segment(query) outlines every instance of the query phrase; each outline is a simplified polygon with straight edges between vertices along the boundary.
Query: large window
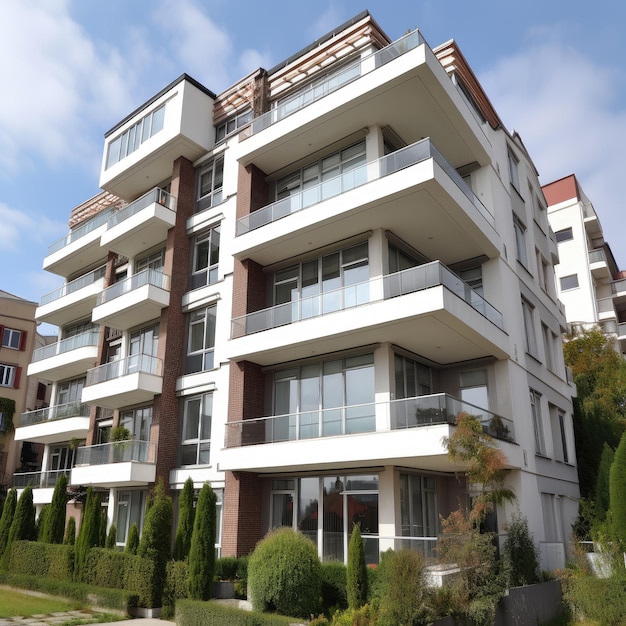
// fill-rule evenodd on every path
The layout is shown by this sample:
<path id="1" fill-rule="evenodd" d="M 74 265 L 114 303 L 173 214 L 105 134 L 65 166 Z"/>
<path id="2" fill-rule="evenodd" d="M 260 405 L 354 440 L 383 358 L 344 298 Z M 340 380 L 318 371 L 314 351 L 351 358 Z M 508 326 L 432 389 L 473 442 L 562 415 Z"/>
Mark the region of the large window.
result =
<path id="1" fill-rule="evenodd" d="M 148 269 L 158 271 L 162 271 L 164 264 L 164 250 L 159 250 L 136 261 L 135 268 L 135 274 Z"/>
<path id="2" fill-rule="evenodd" d="M 120 426 L 124 427 L 128 429 L 133 439 L 141 441 L 150 441 L 150 431 L 152 420 L 152 407 L 147 407 L 137 408 L 130 410 L 122 411 L 120 415 Z"/>
<path id="3" fill-rule="evenodd" d="M 488 379 L 488 374 L 486 368 L 467 371 L 461 373 L 459 379 L 460 399 L 464 402 L 466 402 L 474 407 L 489 410 L 489 404 Z M 479 411 L 472 411 L 480 417 L 484 415 Z"/>
<path id="4" fill-rule="evenodd" d="M 554 459 L 567 463 L 569 462 L 569 456 L 567 430 L 567 422 L 566 413 L 554 405 L 550 404 L 549 409 L 554 452 Z"/>
<path id="5" fill-rule="evenodd" d="M 219 142 L 249 123 L 253 117 L 253 113 L 251 109 L 248 109 L 230 117 L 216 126 L 216 142 Z"/>
<path id="6" fill-rule="evenodd" d="M 76 409 L 81 402 L 81 397 L 83 388 L 85 381 L 85 377 L 58 383 L 57 388 L 56 404 L 58 408 L 56 410 L 56 417 L 72 416 L 76 415 Z"/>
<path id="7" fill-rule="evenodd" d="M 18 388 L 19 384 L 19 373 L 21 370 L 21 368 L 13 365 L 4 364 L 0 363 L 0 386 Z"/>
<path id="8" fill-rule="evenodd" d="M 183 425 L 181 448 L 181 465 L 208 465 L 210 461 L 212 415 L 212 393 L 196 396 L 184 400 Z"/>
<path id="9" fill-rule="evenodd" d="M 545 455 L 545 443 L 541 407 L 541 394 L 533 389 L 529 389 L 530 397 L 531 412 L 535 438 L 535 449 L 537 454 Z"/>
<path id="10" fill-rule="evenodd" d="M 510 181 L 511 185 L 519 192 L 520 188 L 519 177 L 519 161 L 510 149 L 507 152 L 507 158 Z"/>
<path id="11" fill-rule="evenodd" d="M 136 524 L 140 532 L 142 528 L 144 513 L 145 491 L 117 491 L 116 516 L 115 515 L 116 524 L 116 544 L 121 547 L 125 546 L 128 536 L 128 532 L 132 524 Z"/>
<path id="12" fill-rule="evenodd" d="M 11 348 L 17 350 L 23 350 L 24 343 L 23 339 L 26 335 L 25 331 L 4 327 L 1 334 L 2 336 L 2 347 Z"/>
<path id="13" fill-rule="evenodd" d="M 212 206 L 214 206 L 222 202 L 223 196 L 222 192 L 223 188 L 223 179 L 224 157 L 218 157 L 209 164 L 204 166 L 198 171 L 197 180 L 197 191 L 196 212 L 201 211 Z"/>
<path id="14" fill-rule="evenodd" d="M 526 228 L 517 216 L 513 215 L 513 222 L 515 234 L 516 248 L 517 259 L 524 267 L 528 266 L 527 252 L 526 247 L 526 237 L 525 239 Z"/>
<path id="15" fill-rule="evenodd" d="M 120 135 L 109 143 L 106 167 L 107 169 L 139 148 L 142 143 L 163 129 L 164 125 L 165 109 L 166 105 L 163 104 L 134 124 Z"/>
<path id="16" fill-rule="evenodd" d="M 400 474 L 401 536 L 414 538 L 411 546 L 414 550 L 419 544 L 426 556 L 434 556 L 435 539 L 438 533 L 436 491 L 436 481 L 435 477 L 412 474 Z M 427 542 L 426 537 L 434 540 Z"/>
<path id="17" fill-rule="evenodd" d="M 274 415 L 285 417 L 268 421 L 268 428 L 273 428 L 275 432 L 267 434 L 275 440 L 297 439 L 375 431 L 374 380 L 374 364 L 373 353 L 355 356 L 315 363 L 276 372 L 274 378 Z"/>
<path id="18" fill-rule="evenodd" d="M 428 395 L 431 393 L 431 373 L 430 368 L 414 360 L 404 356 L 396 354 L 394 357 L 395 371 L 395 395 L 396 399 L 411 398 L 419 396 Z"/>
<path id="19" fill-rule="evenodd" d="M 216 313 L 216 304 L 203 309 L 197 310 L 189 314 L 188 319 L 188 346 L 185 371 L 187 374 L 209 370 L 214 367 L 214 356 Z"/>
<path id="20" fill-rule="evenodd" d="M 192 274 L 192 289 L 196 289 L 208 285 L 215 283 L 218 279 L 218 271 L 220 236 L 220 227 L 216 226 L 207 232 L 197 235 L 194 240 L 193 245 Z"/>
<path id="21" fill-rule="evenodd" d="M 522 308 L 525 336 L 525 346 L 527 353 L 537 358 L 537 342 L 534 318 L 534 307 L 526 300 L 523 297 L 521 303 Z"/>

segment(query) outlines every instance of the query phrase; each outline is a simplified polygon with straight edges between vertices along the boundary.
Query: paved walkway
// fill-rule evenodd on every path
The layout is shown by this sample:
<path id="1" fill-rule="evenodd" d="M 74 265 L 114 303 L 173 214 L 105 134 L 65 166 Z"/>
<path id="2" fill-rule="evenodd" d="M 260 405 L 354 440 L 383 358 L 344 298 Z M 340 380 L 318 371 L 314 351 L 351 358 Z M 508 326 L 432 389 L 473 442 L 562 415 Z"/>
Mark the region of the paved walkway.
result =
<path id="1" fill-rule="evenodd" d="M 0 626 L 14 626 L 17 624 L 32 626 L 53 626 L 63 624 L 75 619 L 88 620 L 93 617 L 93 613 L 87 611 L 77 610 L 63 612 L 57 612 L 43 615 L 34 615 L 30 617 L 21 617 L 17 616 L 9 618 L 0 618 Z M 152 618 L 139 618 L 132 620 L 132 626 L 177 626 L 173 622 Z M 120 625 L 131 626 L 128 622 L 130 618 L 129 619 L 107 623 L 111 626 Z"/>

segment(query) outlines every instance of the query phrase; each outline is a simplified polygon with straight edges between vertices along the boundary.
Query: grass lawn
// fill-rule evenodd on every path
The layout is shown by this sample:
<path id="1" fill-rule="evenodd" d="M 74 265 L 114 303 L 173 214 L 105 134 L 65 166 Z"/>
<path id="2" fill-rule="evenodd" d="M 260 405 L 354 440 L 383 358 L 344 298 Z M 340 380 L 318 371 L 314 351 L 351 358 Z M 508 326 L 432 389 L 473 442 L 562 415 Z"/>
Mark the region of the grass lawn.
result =
<path id="1" fill-rule="evenodd" d="M 79 602 L 57 598 L 43 597 L 28 595 L 12 589 L 6 588 L 0 589 L 0 618 L 5 618 L 15 616 L 27 616 L 73 610 L 82 608 Z"/>

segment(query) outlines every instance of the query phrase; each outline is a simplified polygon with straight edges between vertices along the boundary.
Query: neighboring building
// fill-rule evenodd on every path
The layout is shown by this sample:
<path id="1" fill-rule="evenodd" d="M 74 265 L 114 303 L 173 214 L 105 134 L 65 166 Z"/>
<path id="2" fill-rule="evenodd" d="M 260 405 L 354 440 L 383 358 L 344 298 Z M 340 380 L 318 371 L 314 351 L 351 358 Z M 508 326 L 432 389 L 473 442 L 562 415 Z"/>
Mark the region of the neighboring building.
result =
<path id="1" fill-rule="evenodd" d="M 35 347 L 44 344 L 52 339 L 38 334 L 35 319 L 36 303 L 28 301 L 0 289 L 0 487 L 4 492 L 12 483 L 13 473 L 18 469 L 34 469 L 40 462 L 40 451 L 39 447 L 28 444 L 23 448 L 21 443 L 14 441 L 14 433 L 9 424 L 18 425 L 21 413 L 44 406 L 49 399 L 48 386 L 46 382 L 35 377 L 26 377 L 26 370 Z M 15 402 L 15 412 L 11 418 L 3 413 L 1 403 L 5 399 Z"/>
<path id="2" fill-rule="evenodd" d="M 585 194 L 574 174 L 542 186 L 548 205 L 548 217 L 557 239 L 559 250 L 559 264 L 555 267 L 558 295 L 564 305 L 569 334 L 574 334 L 598 325 L 607 336 L 613 339 L 616 350 L 626 352 L 626 278 L 619 270 L 608 243 L 604 239 L 601 223 L 591 202 Z"/>
<path id="3" fill-rule="evenodd" d="M 563 564 L 579 497 L 571 415 L 572 403 L 559 339 L 566 322 L 553 288 L 557 245 L 550 233 L 537 173 L 519 137 L 507 132 L 454 41 L 432 50 L 416 30 L 392 44 L 366 11 L 267 72 L 260 68 L 218 96 L 184 74 L 106 133 L 100 182 L 104 192 L 72 212 L 69 234 L 50 248 L 43 267 L 66 278 L 66 286 L 41 304 L 36 318 L 61 326 L 61 340 L 53 352 L 36 354 L 29 371 L 54 380 L 52 415 L 60 419 L 35 424 L 24 438 L 45 443 L 44 469 L 71 469 L 71 485 L 100 488 L 108 499 L 109 523 L 116 523 L 118 544 L 124 544 L 130 522 L 142 522 L 147 491 L 162 477 L 175 494 L 190 475 L 198 487 L 209 479 L 219 498 L 219 543 L 222 555 L 247 554 L 270 527 L 290 525 L 311 536 L 323 558 L 344 560 L 352 522 L 360 521 L 369 562 L 377 562 L 379 551 L 408 544 L 431 555 L 441 518 L 471 495 L 442 443 L 461 410 L 478 414 L 509 460 L 507 485 L 513 488 L 541 551 L 544 569 Z M 111 428 L 120 424 L 132 431 L 133 443 L 109 442 Z M 499 509 L 492 522 L 499 533 L 517 505 Z"/>

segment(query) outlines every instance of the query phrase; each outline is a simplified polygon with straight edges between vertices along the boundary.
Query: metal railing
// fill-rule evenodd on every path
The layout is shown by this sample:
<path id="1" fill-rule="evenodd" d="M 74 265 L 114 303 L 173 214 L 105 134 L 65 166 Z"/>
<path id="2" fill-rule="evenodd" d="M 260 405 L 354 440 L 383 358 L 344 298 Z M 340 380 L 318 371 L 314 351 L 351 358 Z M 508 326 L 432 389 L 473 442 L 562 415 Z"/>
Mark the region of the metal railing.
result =
<path id="1" fill-rule="evenodd" d="M 120 441 L 77 448 L 75 466 L 96 465 L 100 465 L 133 461 L 145 463 L 156 463 L 156 444 L 153 442 L 130 439 L 132 440 Z"/>
<path id="2" fill-rule="evenodd" d="M 82 223 L 77 228 L 73 229 L 67 234 L 49 246 L 48 251 L 48 255 L 60 250 L 71 243 L 83 237 L 106 223 L 113 212 L 110 208 L 103 211 L 87 221 Z"/>
<path id="3" fill-rule="evenodd" d="M 21 414 L 20 423 L 20 427 L 27 426 L 44 422 L 73 417 L 88 417 L 90 413 L 90 405 L 85 403 L 77 402 L 71 402 L 63 404 L 26 412 Z"/>
<path id="4" fill-rule="evenodd" d="M 85 386 L 88 386 L 113 380 L 128 375 L 138 373 L 145 373 L 160 376 L 162 375 L 163 367 L 162 360 L 152 356 L 144 354 L 137 354 L 121 359 L 116 360 L 88 370 L 86 380 Z"/>
<path id="5" fill-rule="evenodd" d="M 173 211 L 176 211 L 176 198 L 161 188 L 156 187 L 122 209 L 113 213 L 109 218 L 107 222 L 107 229 L 115 226 L 127 219 L 136 214 L 150 205 L 156 203 L 166 207 Z"/>
<path id="6" fill-rule="evenodd" d="M 428 137 L 374 161 L 362 165 L 336 177 L 332 178 L 266 206 L 238 219 L 236 227 L 236 236 L 241 235 L 313 206 L 330 198 L 334 197 L 371 182 L 385 177 L 421 162 L 434 159 L 438 164 L 490 224 L 495 227 L 495 218 L 476 196 L 469 186 L 436 148 Z"/>
<path id="7" fill-rule="evenodd" d="M 104 277 L 106 268 L 106 266 L 102 266 L 65 284 L 61 287 L 41 297 L 40 306 L 43 306 L 75 292 L 85 287 L 93 284 L 98 280 Z"/>
<path id="8" fill-rule="evenodd" d="M 169 291 L 170 287 L 170 277 L 162 272 L 152 269 L 147 269 L 138 273 L 108 287 L 98 294 L 97 301 L 97 306 L 104 304 L 140 288 L 146 285 L 151 285 Z"/>
<path id="9" fill-rule="evenodd" d="M 13 488 L 20 489 L 29 486 L 36 488 L 54 488 L 58 479 L 62 475 L 69 477 L 71 469 L 65 469 L 63 470 L 54 470 L 34 472 L 17 473 L 13 474 Z"/>
<path id="10" fill-rule="evenodd" d="M 32 362 L 36 362 L 83 347 L 92 346 L 98 346 L 98 341 L 99 331 L 95 330 L 91 330 L 67 338 L 60 341 L 37 349 L 33 351 Z"/>
<path id="11" fill-rule="evenodd" d="M 231 326 L 232 339 L 334 312 L 400 296 L 441 285 L 459 297 L 503 331 L 503 315 L 466 283 L 440 262 L 436 261 L 399 272 L 283 304 L 247 314 L 233 319 Z"/>
<path id="12" fill-rule="evenodd" d="M 256 418 L 226 423 L 225 447 L 232 448 L 253 445 L 373 432 L 384 432 L 444 424 L 455 425 L 457 416 L 463 413 L 475 415 L 480 419 L 484 432 L 497 439 L 514 442 L 514 426 L 513 421 L 444 393 L 429 395 L 385 402 L 345 406 Z M 377 428 L 377 415 L 381 415 L 385 424 L 384 429 Z"/>
<path id="13" fill-rule="evenodd" d="M 297 112 L 348 84 L 390 62 L 426 42 L 418 30 L 414 30 L 396 41 L 370 55 L 364 57 L 357 63 L 348 67 L 342 71 L 331 74 L 328 79 L 308 86 L 282 101 L 270 111 L 254 119 L 250 125 L 241 132 L 242 140 L 267 128 L 273 124 Z"/>

